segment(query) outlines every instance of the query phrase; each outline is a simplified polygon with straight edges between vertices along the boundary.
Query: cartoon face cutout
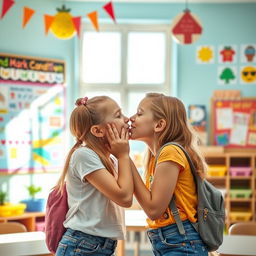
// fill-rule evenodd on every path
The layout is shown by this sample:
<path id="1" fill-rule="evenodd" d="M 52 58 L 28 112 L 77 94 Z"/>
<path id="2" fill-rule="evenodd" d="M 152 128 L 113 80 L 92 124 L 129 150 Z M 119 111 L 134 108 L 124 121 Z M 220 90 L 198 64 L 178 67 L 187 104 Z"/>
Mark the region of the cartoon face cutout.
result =
<path id="1" fill-rule="evenodd" d="M 256 81 L 256 68 L 251 66 L 247 66 L 243 68 L 241 72 L 241 77 L 244 82 L 248 83 L 252 83 L 252 82 Z"/>

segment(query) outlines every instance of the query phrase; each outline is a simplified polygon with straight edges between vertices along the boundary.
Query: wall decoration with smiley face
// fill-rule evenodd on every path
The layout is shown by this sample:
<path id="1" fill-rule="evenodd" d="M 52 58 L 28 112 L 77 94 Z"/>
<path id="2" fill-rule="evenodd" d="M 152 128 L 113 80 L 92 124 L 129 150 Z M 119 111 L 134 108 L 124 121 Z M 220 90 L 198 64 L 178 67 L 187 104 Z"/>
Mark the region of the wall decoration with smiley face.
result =
<path id="1" fill-rule="evenodd" d="M 241 67 L 240 75 L 241 77 L 241 83 L 246 84 L 256 84 L 256 66 L 243 66 L 245 67 Z"/>

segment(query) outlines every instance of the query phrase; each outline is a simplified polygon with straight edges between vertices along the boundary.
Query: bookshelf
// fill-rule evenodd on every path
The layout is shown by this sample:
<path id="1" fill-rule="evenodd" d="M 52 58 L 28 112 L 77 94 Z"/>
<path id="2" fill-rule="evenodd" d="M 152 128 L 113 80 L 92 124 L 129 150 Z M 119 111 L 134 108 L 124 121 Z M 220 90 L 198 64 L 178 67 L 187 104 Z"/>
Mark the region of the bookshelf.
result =
<path id="1" fill-rule="evenodd" d="M 206 161 L 209 167 L 207 178 L 213 185 L 222 191 L 225 199 L 226 217 L 226 224 L 227 228 L 234 223 L 239 222 L 256 222 L 256 217 L 255 211 L 256 205 L 256 191 L 255 193 L 256 183 L 255 175 L 256 173 L 256 152 L 250 149 L 249 150 L 245 149 L 241 150 L 223 149 L 218 151 L 213 147 L 205 148 L 203 150 Z"/>

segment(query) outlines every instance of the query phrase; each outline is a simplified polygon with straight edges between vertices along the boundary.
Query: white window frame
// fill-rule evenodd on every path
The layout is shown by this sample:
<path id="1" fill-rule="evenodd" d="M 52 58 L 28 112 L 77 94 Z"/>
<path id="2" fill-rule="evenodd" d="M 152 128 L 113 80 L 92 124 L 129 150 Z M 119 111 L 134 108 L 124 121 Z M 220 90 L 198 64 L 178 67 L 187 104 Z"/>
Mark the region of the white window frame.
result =
<path id="1" fill-rule="evenodd" d="M 91 83 L 86 83 L 82 81 L 82 75 L 80 75 L 79 81 L 80 81 L 79 92 L 81 96 L 86 96 L 86 92 L 98 92 L 98 96 L 102 94 L 101 91 L 120 92 L 120 96 L 123 110 L 125 114 L 128 109 L 128 92 L 139 92 L 137 93 L 156 92 L 163 93 L 166 95 L 170 95 L 172 89 L 170 76 L 171 70 L 171 58 L 172 46 L 170 26 L 167 24 L 100 24 L 100 31 L 106 32 L 107 31 L 114 32 L 112 31 L 117 31 L 121 32 L 121 40 L 122 44 L 121 49 L 121 80 L 119 84 Z M 164 83 L 160 84 L 127 84 L 127 69 L 128 33 L 131 32 L 164 32 L 166 35 L 166 40 L 165 79 Z M 83 70 L 82 62 L 83 40 L 83 35 L 82 35 L 80 44 L 80 74 L 82 74 Z M 82 29 L 82 33 L 85 31 L 95 31 L 93 27 L 89 24 L 83 23 Z"/>

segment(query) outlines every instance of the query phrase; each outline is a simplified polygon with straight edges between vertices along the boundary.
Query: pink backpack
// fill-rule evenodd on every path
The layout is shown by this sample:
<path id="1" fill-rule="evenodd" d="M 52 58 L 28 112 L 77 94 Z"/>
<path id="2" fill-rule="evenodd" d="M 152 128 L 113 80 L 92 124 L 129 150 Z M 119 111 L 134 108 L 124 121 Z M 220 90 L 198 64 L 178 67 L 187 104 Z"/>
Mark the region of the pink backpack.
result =
<path id="1" fill-rule="evenodd" d="M 65 183 L 63 190 L 63 194 L 60 193 L 57 189 L 53 189 L 50 193 L 48 197 L 46 207 L 45 226 L 46 240 L 46 244 L 48 248 L 51 253 L 55 253 L 57 249 L 59 242 L 61 239 L 66 230 L 63 224 L 65 220 L 68 209 L 67 194 L 66 185 Z"/>

